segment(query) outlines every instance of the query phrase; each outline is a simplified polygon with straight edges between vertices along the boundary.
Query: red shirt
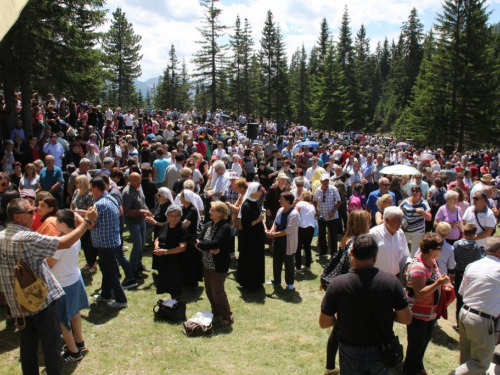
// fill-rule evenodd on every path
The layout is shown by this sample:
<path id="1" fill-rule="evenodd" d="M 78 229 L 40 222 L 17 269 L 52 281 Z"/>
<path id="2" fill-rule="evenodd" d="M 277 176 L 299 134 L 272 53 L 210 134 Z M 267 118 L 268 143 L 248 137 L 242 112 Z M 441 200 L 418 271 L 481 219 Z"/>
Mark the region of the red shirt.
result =
<path id="1" fill-rule="evenodd" d="M 35 161 L 39 159 L 40 159 L 39 154 L 39 152 L 37 148 L 36 147 L 32 148 L 30 147 L 33 154 L 33 161 Z"/>
<path id="2" fill-rule="evenodd" d="M 475 166 L 471 166 L 470 168 L 471 174 L 471 178 L 474 178 L 478 176 L 478 168 Z"/>

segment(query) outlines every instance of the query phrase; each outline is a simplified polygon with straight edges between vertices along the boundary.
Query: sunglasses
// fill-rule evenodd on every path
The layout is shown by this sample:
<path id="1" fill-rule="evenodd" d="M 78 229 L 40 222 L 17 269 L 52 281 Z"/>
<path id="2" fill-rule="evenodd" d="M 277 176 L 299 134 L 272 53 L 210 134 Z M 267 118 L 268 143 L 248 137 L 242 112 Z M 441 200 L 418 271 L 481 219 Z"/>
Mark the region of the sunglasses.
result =
<path id="1" fill-rule="evenodd" d="M 474 202 L 475 201 L 480 200 L 485 198 L 479 197 L 473 197 Z"/>
<path id="2" fill-rule="evenodd" d="M 384 184 L 380 184 L 380 186 L 388 187 L 391 185 L 388 183 L 382 183 Z"/>
<path id="3" fill-rule="evenodd" d="M 16 214 L 27 214 L 32 215 L 34 214 L 34 210 L 30 210 L 28 211 L 19 212 Z"/>
<path id="4" fill-rule="evenodd" d="M 419 189 L 412 189 L 411 191 L 412 193 L 421 192 L 421 190 Z"/>
<path id="5" fill-rule="evenodd" d="M 322 202 L 326 202 L 326 196 L 327 195 L 323 194 Z"/>
<path id="6" fill-rule="evenodd" d="M 305 185 L 301 184 L 296 184 L 296 187 L 302 187 Z"/>

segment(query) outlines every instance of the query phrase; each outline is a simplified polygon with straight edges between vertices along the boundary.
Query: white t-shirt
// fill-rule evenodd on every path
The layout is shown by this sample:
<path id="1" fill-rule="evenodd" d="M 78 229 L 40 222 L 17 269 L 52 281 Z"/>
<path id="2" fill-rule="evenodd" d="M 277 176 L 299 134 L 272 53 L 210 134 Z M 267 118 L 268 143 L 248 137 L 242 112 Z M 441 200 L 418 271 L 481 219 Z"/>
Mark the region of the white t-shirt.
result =
<path id="1" fill-rule="evenodd" d="M 79 239 L 75 244 L 68 249 L 62 250 L 57 250 L 54 255 L 53 258 L 58 260 L 51 269 L 52 273 L 58 281 L 61 287 L 66 287 L 72 285 L 77 282 L 80 276 L 80 270 L 78 266 L 79 256 L 79 252 L 81 248 L 81 243 Z"/>
<path id="2" fill-rule="evenodd" d="M 129 116 L 128 114 L 123 116 L 124 118 L 125 126 L 128 127 L 133 127 L 133 123 L 134 115 L 130 114 Z"/>
<path id="3" fill-rule="evenodd" d="M 316 210 L 313 204 L 311 204 L 307 202 L 301 201 L 296 204 L 296 205 L 300 210 L 300 215 L 301 221 L 299 226 L 302 228 L 313 227 L 314 229 L 315 225 L 315 218 Z"/>
<path id="4" fill-rule="evenodd" d="M 198 182 L 201 180 L 203 180 L 203 177 L 201 173 L 198 169 L 194 169 L 193 174 L 193 180 L 196 185 L 195 184 L 196 191 L 199 191 L 199 187 Z"/>
<path id="5" fill-rule="evenodd" d="M 496 220 L 493 211 L 487 208 L 486 212 L 478 212 L 477 216 L 481 225 L 479 225 L 476 219 L 475 210 L 474 206 L 469 206 L 471 207 L 467 208 L 463 216 L 463 220 L 466 224 L 471 223 L 475 224 L 477 228 L 476 234 L 480 234 L 480 233 L 484 232 L 481 226 L 486 229 L 487 228 L 495 228 L 496 224 Z M 476 240 L 477 244 L 482 247 L 485 247 L 487 240 L 488 236 L 487 238 L 481 239 Z"/>

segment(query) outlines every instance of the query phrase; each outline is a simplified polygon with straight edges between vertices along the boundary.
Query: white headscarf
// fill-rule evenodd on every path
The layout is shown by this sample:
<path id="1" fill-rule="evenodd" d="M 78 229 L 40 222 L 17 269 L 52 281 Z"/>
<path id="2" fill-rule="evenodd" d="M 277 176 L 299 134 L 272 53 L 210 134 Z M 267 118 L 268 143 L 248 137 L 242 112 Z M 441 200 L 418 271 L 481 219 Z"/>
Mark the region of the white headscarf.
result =
<path id="1" fill-rule="evenodd" d="M 256 198 L 252 198 L 251 195 L 257 192 L 260 185 L 261 184 L 257 182 L 253 182 L 249 184 L 243 199 L 241 205 L 247 200 L 254 201 L 256 201 Z M 238 218 L 241 218 L 242 213 L 241 208 L 238 215 Z"/>
<path id="2" fill-rule="evenodd" d="M 196 205 L 196 200 L 195 193 L 192 191 L 188 189 L 184 189 L 183 192 L 184 200 L 192 204 L 192 205 L 196 210 L 198 217 L 198 222 L 196 223 L 196 227 L 198 227 L 198 225 L 201 221 L 201 217 Z"/>
<path id="3" fill-rule="evenodd" d="M 173 206 L 175 203 L 170 190 L 166 187 L 162 187 L 158 190 L 158 194 L 166 198 L 170 201 Z"/>

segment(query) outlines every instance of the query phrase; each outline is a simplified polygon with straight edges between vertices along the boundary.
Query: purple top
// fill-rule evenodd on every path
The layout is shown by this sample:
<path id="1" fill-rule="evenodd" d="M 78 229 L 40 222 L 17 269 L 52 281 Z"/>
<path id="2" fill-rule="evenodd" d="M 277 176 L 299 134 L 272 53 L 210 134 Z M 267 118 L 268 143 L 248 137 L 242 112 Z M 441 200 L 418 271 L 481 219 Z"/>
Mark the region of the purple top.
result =
<path id="1" fill-rule="evenodd" d="M 435 218 L 438 222 L 444 221 L 452 225 L 458 222 L 459 224 L 462 220 L 463 213 L 461 209 L 457 205 L 455 212 L 451 213 L 447 206 L 448 205 L 444 205 L 439 208 Z M 460 231 L 458 227 L 452 229 L 450 233 L 444 239 L 456 240 L 460 238 Z"/>

